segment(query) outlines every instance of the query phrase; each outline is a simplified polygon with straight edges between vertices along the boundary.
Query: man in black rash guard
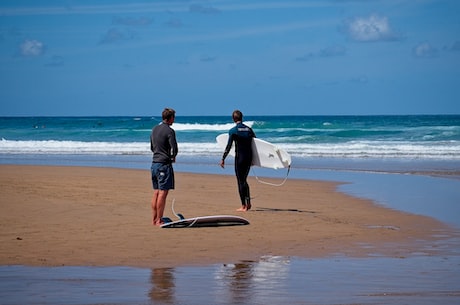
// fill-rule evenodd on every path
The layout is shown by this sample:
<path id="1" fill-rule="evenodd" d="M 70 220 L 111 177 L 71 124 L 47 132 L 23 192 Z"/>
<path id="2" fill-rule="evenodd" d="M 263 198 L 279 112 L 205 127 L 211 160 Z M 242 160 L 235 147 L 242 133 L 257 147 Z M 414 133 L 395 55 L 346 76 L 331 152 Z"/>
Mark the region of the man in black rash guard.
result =
<path id="1" fill-rule="evenodd" d="M 250 191 L 247 179 L 252 163 L 252 141 L 256 136 L 252 129 L 243 123 L 243 115 L 241 111 L 235 110 L 232 115 L 233 121 L 237 124 L 229 132 L 229 139 L 220 164 L 223 169 L 225 165 L 225 160 L 231 149 L 234 142 L 235 144 L 235 172 L 237 180 L 239 194 L 241 201 L 242 207 L 236 210 L 239 211 L 247 211 L 251 209 Z"/>
<path id="2" fill-rule="evenodd" d="M 178 147 L 175 132 L 170 126 L 174 123 L 175 117 L 175 111 L 169 108 L 165 108 L 162 113 L 162 123 L 154 127 L 152 130 L 150 138 L 151 150 L 153 152 L 153 156 L 151 168 L 152 184 L 154 191 L 151 204 L 152 208 L 152 224 L 158 226 L 162 225 L 163 223 L 162 219 L 166 202 L 166 198 L 170 189 L 174 189 L 174 173 L 172 163 L 174 163 L 178 152 Z"/>

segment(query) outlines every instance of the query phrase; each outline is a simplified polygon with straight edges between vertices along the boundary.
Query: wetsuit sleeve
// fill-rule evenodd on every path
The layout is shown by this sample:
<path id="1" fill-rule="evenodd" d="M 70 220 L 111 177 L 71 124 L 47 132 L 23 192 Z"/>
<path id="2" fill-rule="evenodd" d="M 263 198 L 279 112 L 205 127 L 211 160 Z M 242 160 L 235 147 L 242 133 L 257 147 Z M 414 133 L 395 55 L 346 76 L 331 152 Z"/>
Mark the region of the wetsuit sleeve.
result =
<path id="1" fill-rule="evenodd" d="M 225 159 L 228 155 L 232 147 L 233 142 L 233 138 L 234 134 L 230 133 L 229 136 L 228 142 L 223 155 L 222 160 L 226 160 Z"/>
<path id="2" fill-rule="evenodd" d="M 178 153 L 178 147 L 176 138 L 175 133 L 175 131 L 171 129 L 171 132 L 169 136 L 169 142 L 171 149 L 171 157 L 172 161 L 174 161 Z"/>
<path id="3" fill-rule="evenodd" d="M 154 152 L 153 139 L 153 131 L 150 136 L 150 148 L 152 152 Z"/>

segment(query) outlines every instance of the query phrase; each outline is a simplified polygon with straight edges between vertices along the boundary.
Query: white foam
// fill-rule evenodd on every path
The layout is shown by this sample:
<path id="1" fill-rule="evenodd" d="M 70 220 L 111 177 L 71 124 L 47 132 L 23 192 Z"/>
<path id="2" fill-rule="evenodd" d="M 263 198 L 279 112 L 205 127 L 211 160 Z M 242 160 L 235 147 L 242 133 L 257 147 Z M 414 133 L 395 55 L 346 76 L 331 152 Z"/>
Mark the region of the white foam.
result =
<path id="1" fill-rule="evenodd" d="M 214 124 L 191 123 L 174 123 L 172 126 L 173 129 L 177 131 L 196 131 L 200 130 L 205 131 L 227 131 L 236 125 L 234 123 Z M 254 122 L 250 121 L 246 122 L 245 123 L 245 124 L 251 127 L 252 126 Z"/>
<path id="2" fill-rule="evenodd" d="M 328 143 L 299 144 L 293 143 L 276 143 L 279 147 L 284 149 L 291 155 L 299 158 L 322 157 L 345 158 L 403 158 L 460 160 L 460 141 L 430 142 L 412 142 L 352 141 L 352 142 L 332 144 Z M 53 140 L 41 141 L 15 141 L 3 139 L 0 142 L 0 154 L 99 154 L 108 155 L 131 154 L 136 155 L 151 154 L 149 142 L 94 142 L 72 141 L 57 141 Z M 178 142 L 179 153 L 185 155 L 222 155 L 222 150 L 215 142 L 197 143 Z"/>
<path id="3" fill-rule="evenodd" d="M 2 140 L 0 143 L 0 153 L 11 154 L 130 154 L 140 154 L 149 152 L 149 143 L 137 142 L 124 143 L 116 142 L 93 142 L 71 141 L 58 141 L 54 140 L 38 141 L 16 141 Z"/>
<path id="4" fill-rule="evenodd" d="M 294 155 L 301 157 L 326 157 L 349 158 L 408 158 L 412 159 L 416 158 L 425 159 L 447 159 L 460 160 L 460 142 L 456 141 L 444 142 L 404 142 L 390 141 L 386 142 L 378 141 L 351 141 L 353 142 L 330 144 L 332 143 L 316 144 L 280 144 L 285 150 Z"/>

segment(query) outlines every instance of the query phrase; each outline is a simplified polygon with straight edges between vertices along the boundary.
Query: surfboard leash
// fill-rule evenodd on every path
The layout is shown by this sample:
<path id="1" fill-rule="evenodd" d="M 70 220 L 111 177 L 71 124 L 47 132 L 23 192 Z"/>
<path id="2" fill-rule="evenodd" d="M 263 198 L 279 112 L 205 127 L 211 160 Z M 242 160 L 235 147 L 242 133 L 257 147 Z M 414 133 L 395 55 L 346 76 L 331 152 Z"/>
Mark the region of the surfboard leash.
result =
<path id="1" fill-rule="evenodd" d="M 253 167 L 251 168 L 257 181 L 262 184 L 264 184 L 277 187 L 284 185 L 288 178 L 290 172 L 291 166 L 290 164 L 288 167 L 288 169 L 286 175 L 286 176 L 282 182 L 278 184 L 272 183 L 265 181 L 264 181 L 260 179 L 259 178 L 255 172 L 254 168 Z"/>
<path id="2" fill-rule="evenodd" d="M 172 206 L 172 211 L 173 213 L 178 219 L 183 220 L 184 218 L 184 216 L 180 213 L 176 213 L 174 207 L 175 202 L 175 198 L 173 198 L 171 208 Z"/>
<path id="3" fill-rule="evenodd" d="M 175 208 L 174 210 L 175 198 L 173 198 L 171 206 L 173 214 L 180 220 L 184 220 L 186 218 L 180 213 L 176 213 Z M 195 225 L 195 224 L 198 220 L 198 218 L 195 218 L 193 222 L 188 225 L 187 227 L 191 227 Z"/>

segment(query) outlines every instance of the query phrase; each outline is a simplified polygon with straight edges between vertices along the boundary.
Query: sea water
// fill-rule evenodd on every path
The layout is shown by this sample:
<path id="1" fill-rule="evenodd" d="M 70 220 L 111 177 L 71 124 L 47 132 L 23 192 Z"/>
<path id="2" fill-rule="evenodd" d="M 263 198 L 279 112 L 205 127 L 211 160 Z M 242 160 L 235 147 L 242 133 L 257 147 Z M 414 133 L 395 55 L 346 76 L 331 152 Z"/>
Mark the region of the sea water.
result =
<path id="1" fill-rule="evenodd" d="M 360 159 L 375 158 L 384 159 L 460 161 L 460 115 L 440 115 L 437 116 L 247 116 L 245 123 L 251 126 L 258 137 L 276 144 L 290 153 L 300 164 L 313 158 L 333 158 Z M 0 117 L 0 155 L 12 154 L 103 155 L 150 155 L 149 137 L 152 127 L 162 122 L 160 117 Z M 228 116 L 177 116 L 173 127 L 176 131 L 181 157 L 218 156 L 222 153 L 215 140 L 216 136 L 229 130 L 234 125 Z"/>
<path id="2" fill-rule="evenodd" d="M 425 255 L 419 252 L 404 258 L 371 257 L 367 258 L 347 258 L 339 255 L 320 259 L 266 256 L 257 261 L 234 261 L 210 266 L 145 269 L 122 267 L 54 267 L 0 266 L 0 304 L 7 304 L 306 304 L 460 304 L 460 243 L 457 238 L 434 247 L 442 251 L 440 255 Z M 397 209 L 434 217 L 460 228 L 458 204 L 460 197 L 460 116 L 441 116 L 248 116 L 246 120 L 258 137 L 276 144 L 291 154 L 293 161 L 288 178 L 325 180 L 349 182 L 339 186 L 339 190 Z M 161 122 L 160 117 L 0 117 L 0 164 L 24 164 L 116 167 L 150 169 L 149 135 L 152 128 Z M 233 175 L 230 165 L 224 171 L 217 166 L 223 151 L 214 142 L 217 135 L 228 131 L 233 125 L 229 117 L 183 117 L 178 115 L 173 127 L 176 131 L 180 151 L 174 168 L 179 171 Z M 285 178 L 286 172 L 254 168 L 251 175 Z"/>

